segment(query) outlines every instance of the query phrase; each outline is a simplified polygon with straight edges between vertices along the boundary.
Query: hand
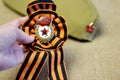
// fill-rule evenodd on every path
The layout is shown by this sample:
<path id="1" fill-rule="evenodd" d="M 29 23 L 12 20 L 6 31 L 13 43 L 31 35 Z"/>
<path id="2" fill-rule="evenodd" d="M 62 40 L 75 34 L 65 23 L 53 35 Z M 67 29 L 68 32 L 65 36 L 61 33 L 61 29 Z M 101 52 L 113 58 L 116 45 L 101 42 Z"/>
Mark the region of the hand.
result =
<path id="1" fill-rule="evenodd" d="M 34 41 L 34 38 L 28 35 L 18 28 L 23 24 L 24 20 L 25 22 L 26 17 L 22 17 L 24 18 L 20 18 L 10 22 L 6 24 L 1 25 L 0 28 L 0 70 L 2 70 L 10 68 L 16 65 L 21 63 L 22 62 L 24 58 L 24 54 L 22 49 L 19 45 L 19 43 L 26 44 L 30 43 Z"/>

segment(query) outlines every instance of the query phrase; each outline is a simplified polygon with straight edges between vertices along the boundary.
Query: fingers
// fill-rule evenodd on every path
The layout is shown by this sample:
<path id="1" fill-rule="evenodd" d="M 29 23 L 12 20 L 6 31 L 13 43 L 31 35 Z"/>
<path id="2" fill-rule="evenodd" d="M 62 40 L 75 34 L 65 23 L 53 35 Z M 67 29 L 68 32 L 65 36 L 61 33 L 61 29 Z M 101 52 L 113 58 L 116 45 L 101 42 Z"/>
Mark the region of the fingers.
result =
<path id="1" fill-rule="evenodd" d="M 19 64 L 23 62 L 24 58 L 25 57 L 23 52 L 20 46 L 16 43 L 15 43 L 11 46 L 9 46 L 11 47 L 3 51 L 4 52 L 0 54 L 0 70 L 4 70 L 10 68 Z"/>
<path id="2" fill-rule="evenodd" d="M 19 41 L 21 43 L 26 44 L 30 43 L 34 41 L 34 37 L 32 37 L 25 33 L 21 30 L 18 29 L 17 34 L 17 41 Z"/>
<path id="3" fill-rule="evenodd" d="M 18 46 L 20 46 L 23 52 L 23 53 L 27 53 L 29 50 L 29 48 L 21 44 Z"/>
<path id="4" fill-rule="evenodd" d="M 27 16 L 25 17 L 20 18 L 16 21 L 18 21 L 18 26 L 19 28 L 22 24 L 23 26 L 23 24 L 26 20 L 28 17 Z"/>
<path id="5" fill-rule="evenodd" d="M 11 49 L 10 49 L 12 53 L 10 53 L 12 57 L 14 57 L 15 61 L 15 63 L 14 61 L 15 65 L 22 63 L 24 59 L 24 54 L 21 47 L 16 43 L 14 43 L 11 47 Z M 12 56 L 12 55 L 13 55 L 14 56 Z"/>
<path id="6" fill-rule="evenodd" d="M 16 34 L 17 32 L 17 41 L 19 41 L 21 43 L 26 44 L 30 43 L 34 41 L 34 37 L 32 37 L 25 33 L 21 30 L 17 29 Z M 10 22 L 9 24 L 10 24 L 16 27 L 16 26 L 19 27 L 22 25 L 23 25 L 23 24 L 28 17 L 21 17 L 23 18 L 19 18 Z"/>

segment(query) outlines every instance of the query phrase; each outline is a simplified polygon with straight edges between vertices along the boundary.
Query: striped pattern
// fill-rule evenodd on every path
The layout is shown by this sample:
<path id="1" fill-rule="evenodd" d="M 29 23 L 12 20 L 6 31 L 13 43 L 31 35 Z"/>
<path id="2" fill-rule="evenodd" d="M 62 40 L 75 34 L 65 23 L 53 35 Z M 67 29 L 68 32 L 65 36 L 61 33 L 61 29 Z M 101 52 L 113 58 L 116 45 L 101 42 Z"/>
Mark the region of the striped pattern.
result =
<path id="1" fill-rule="evenodd" d="M 27 46 L 30 50 L 27 54 L 27 55 L 17 75 L 15 80 L 34 80 L 38 79 L 38 75 L 39 76 L 42 69 L 47 59 L 48 60 L 49 58 L 49 71 L 48 80 L 68 80 L 68 75 L 67 77 L 66 69 L 64 61 L 64 56 L 62 46 L 67 39 L 68 38 L 67 33 L 67 26 L 64 19 L 60 15 L 59 17 L 55 11 L 56 10 L 56 6 L 52 1 L 48 2 L 44 2 L 34 1 L 34 0 L 28 5 L 27 12 L 29 16 L 29 17 L 21 28 L 23 31 L 29 35 L 34 36 L 35 38 L 34 42 L 30 44 L 28 44 L 24 45 Z M 36 21 L 42 16 L 46 16 L 52 18 L 53 18 L 52 24 L 54 29 L 54 37 L 48 42 L 50 43 L 42 43 L 37 37 L 35 33 L 35 27 Z"/>
<path id="2" fill-rule="evenodd" d="M 62 46 L 61 48 L 54 50 L 52 50 L 48 51 L 49 57 L 49 78 L 47 79 L 52 80 L 67 80 L 68 79 L 65 67 L 64 60 L 63 62 L 64 58 Z"/>
<path id="3" fill-rule="evenodd" d="M 55 25 L 55 29 L 57 33 L 56 36 L 65 41 L 66 41 L 68 37 L 67 32 L 68 34 L 67 29 L 67 25 L 65 23 L 64 17 L 63 19 L 60 15 L 59 17 L 58 17 L 53 20 L 53 24 Z"/>
<path id="4" fill-rule="evenodd" d="M 39 51 L 41 52 L 35 51 L 30 50 L 30 52 L 28 52 L 28 53 L 24 61 L 24 62 L 21 67 L 16 77 L 16 80 L 36 80 L 38 76 L 40 71 L 41 71 L 43 66 L 47 59 L 47 53 L 44 52 L 46 51 Z"/>
<path id="5" fill-rule="evenodd" d="M 52 38 L 48 44 L 44 44 L 39 41 L 40 40 L 36 38 L 35 42 L 34 40 L 34 45 L 36 48 L 43 49 L 49 49 L 56 48 L 62 46 L 62 44 L 66 41 L 68 37 L 67 32 L 67 25 L 65 24 L 65 20 L 60 16 L 56 16 L 56 19 L 55 17 L 52 23 L 54 27 L 55 32 L 55 36 Z M 36 37 L 35 32 L 35 27 L 34 29 L 35 21 L 34 21 L 32 25 L 31 23 L 33 22 L 30 22 L 34 20 L 27 20 L 23 26 L 22 29 L 23 31 L 32 36 Z M 32 16 L 31 18 L 33 18 Z"/>
<path id="6" fill-rule="evenodd" d="M 36 11 L 39 10 L 43 10 L 44 9 L 52 11 L 56 11 L 56 5 L 52 2 L 42 2 L 34 1 L 36 2 L 32 2 L 31 5 L 30 3 L 27 9 L 27 11 L 28 15 L 32 14 Z"/>

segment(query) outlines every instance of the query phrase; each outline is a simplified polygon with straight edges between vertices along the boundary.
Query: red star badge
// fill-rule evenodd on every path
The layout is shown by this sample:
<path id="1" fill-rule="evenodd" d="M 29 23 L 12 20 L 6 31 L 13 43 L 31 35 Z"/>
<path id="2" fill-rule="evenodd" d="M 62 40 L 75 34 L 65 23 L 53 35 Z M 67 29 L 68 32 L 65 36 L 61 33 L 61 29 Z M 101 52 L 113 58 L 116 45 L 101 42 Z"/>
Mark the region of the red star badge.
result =
<path id="1" fill-rule="evenodd" d="M 92 33 L 95 29 L 94 25 L 93 24 L 92 22 L 90 25 L 88 25 L 86 30 L 87 32 Z"/>
<path id="2" fill-rule="evenodd" d="M 44 28 L 42 31 L 41 29 L 42 35 L 47 35 L 47 30 Z"/>

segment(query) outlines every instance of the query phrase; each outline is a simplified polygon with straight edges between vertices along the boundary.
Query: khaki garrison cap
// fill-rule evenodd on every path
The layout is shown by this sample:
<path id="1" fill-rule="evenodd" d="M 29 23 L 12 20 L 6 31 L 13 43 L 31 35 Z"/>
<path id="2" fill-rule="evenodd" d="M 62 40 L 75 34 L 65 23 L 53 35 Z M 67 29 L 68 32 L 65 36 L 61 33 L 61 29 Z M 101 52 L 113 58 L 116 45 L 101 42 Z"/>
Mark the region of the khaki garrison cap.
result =
<path id="1" fill-rule="evenodd" d="M 87 41 L 91 41 L 93 40 L 97 30 L 96 22 L 97 23 L 99 19 L 99 16 L 97 11 L 95 7 L 91 1 L 92 0 L 52 0 L 56 3 L 57 7 L 57 13 L 61 15 L 65 18 L 66 21 L 68 26 L 68 30 L 70 37 L 71 37 L 77 40 Z M 26 10 L 27 6 L 29 2 L 29 0 L 4 0 L 5 4 L 13 10 L 23 15 L 27 15 Z"/>

